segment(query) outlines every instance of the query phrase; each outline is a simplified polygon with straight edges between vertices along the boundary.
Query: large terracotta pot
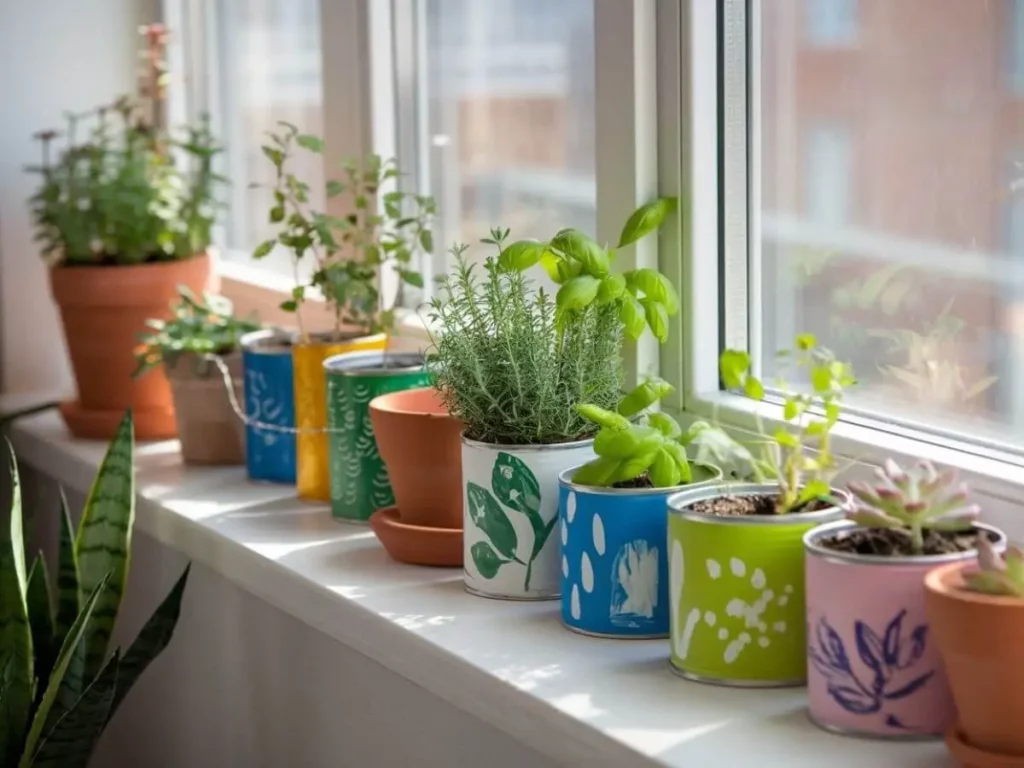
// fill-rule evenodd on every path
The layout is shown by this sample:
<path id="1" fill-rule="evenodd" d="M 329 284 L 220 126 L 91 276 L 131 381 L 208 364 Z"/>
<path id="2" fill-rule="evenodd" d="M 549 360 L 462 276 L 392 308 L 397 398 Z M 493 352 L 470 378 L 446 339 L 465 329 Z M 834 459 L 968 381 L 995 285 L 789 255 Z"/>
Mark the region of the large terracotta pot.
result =
<path id="1" fill-rule="evenodd" d="M 376 513 L 371 522 L 381 541 L 395 559 L 416 564 L 458 566 L 462 564 L 462 551 L 461 422 L 451 416 L 433 388 L 419 388 L 387 394 L 374 398 L 369 405 L 371 421 L 379 453 L 386 466 L 396 502 L 393 515 Z"/>
<path id="2" fill-rule="evenodd" d="M 957 724 L 947 732 L 947 743 L 962 765 L 978 768 L 998 768 L 1024 765 L 1024 600 L 969 592 L 965 589 L 963 574 L 975 564 L 956 564 L 934 570 L 925 577 L 927 615 L 941 654 L 957 710 Z"/>
<path id="3" fill-rule="evenodd" d="M 136 439 L 142 440 L 167 439 L 175 436 L 176 430 L 170 385 L 163 371 L 157 370 L 135 379 L 131 376 L 136 367 L 134 355 L 147 319 L 171 317 L 170 303 L 176 298 L 178 285 L 186 285 L 198 294 L 206 289 L 211 270 L 209 255 L 201 254 L 183 261 L 122 266 L 56 267 L 50 273 L 53 296 L 59 308 L 78 389 L 78 399 L 61 404 L 61 413 L 70 431 L 77 437 L 107 440 L 113 437 L 126 409 L 133 408 Z"/>
<path id="4" fill-rule="evenodd" d="M 350 352 L 384 349 L 387 343 L 386 335 L 339 337 L 335 334 L 312 335 L 294 345 L 292 349 L 294 381 L 295 419 L 298 432 L 296 437 L 297 485 L 298 497 L 306 501 L 326 502 L 331 500 L 331 487 L 327 427 L 327 399 L 324 362 L 327 358 Z"/>
<path id="5" fill-rule="evenodd" d="M 186 355 L 177 359 L 167 370 L 173 393 L 175 414 L 183 461 L 187 464 L 210 465 L 235 465 L 244 463 L 244 422 L 235 412 L 228 395 L 227 384 L 221 371 L 215 364 L 192 355 Z M 241 352 L 235 352 L 222 358 L 230 373 L 236 402 L 241 404 L 243 400 L 242 357 Z"/>

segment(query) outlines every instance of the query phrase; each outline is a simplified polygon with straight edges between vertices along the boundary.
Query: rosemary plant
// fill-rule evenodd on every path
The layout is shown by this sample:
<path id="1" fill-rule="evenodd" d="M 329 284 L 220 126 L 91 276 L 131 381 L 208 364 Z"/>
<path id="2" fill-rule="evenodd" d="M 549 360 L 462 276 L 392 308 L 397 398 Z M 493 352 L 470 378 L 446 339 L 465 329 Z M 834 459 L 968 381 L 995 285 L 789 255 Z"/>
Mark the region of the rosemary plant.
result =
<path id="1" fill-rule="evenodd" d="M 451 412 L 463 421 L 467 438 L 500 445 L 555 444 L 589 437 L 598 429 L 576 407 L 585 403 L 609 411 L 617 409 L 623 383 L 621 348 L 625 336 L 636 340 L 647 327 L 662 341 L 667 333 L 667 317 L 678 310 L 678 299 L 672 286 L 656 270 L 644 269 L 610 275 L 610 253 L 577 230 L 561 230 L 550 242 L 519 241 L 506 244 L 510 230 L 496 227 L 484 242 L 497 248 L 497 254 L 485 260 L 482 276 L 465 258 L 466 245 L 457 245 L 450 251 L 458 264 L 453 273 L 441 280 L 439 296 L 431 302 L 431 319 L 441 331 L 426 361 L 436 387 Z M 636 211 L 627 223 L 618 246 L 624 247 L 657 229 L 674 207 L 674 200 L 659 200 Z M 534 286 L 524 271 L 539 263 L 560 287 L 556 297 Z"/>

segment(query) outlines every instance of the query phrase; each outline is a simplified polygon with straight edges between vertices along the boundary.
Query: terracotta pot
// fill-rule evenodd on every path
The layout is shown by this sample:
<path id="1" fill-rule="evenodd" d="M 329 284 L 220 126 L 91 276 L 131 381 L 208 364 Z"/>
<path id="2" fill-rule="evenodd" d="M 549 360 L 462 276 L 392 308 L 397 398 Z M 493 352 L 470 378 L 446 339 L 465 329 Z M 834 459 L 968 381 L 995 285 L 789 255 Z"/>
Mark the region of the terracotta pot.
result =
<path id="1" fill-rule="evenodd" d="M 461 454 L 461 422 L 450 415 L 433 388 L 417 388 L 376 397 L 369 404 L 371 420 L 379 452 L 386 466 L 402 523 L 406 525 L 462 529 Z"/>
<path id="2" fill-rule="evenodd" d="M 170 305 L 177 295 L 177 287 L 184 284 L 199 294 L 206 289 L 211 270 L 209 255 L 201 254 L 193 258 L 181 261 L 124 266 L 56 267 L 50 273 L 53 296 L 59 308 L 78 389 L 78 400 L 62 404 L 61 411 L 68 428 L 77 437 L 106 440 L 112 438 L 126 409 L 133 408 L 136 438 L 140 440 L 167 439 L 175 436 L 176 431 L 170 385 L 163 371 L 156 370 L 134 380 L 131 375 L 136 367 L 134 353 L 148 318 L 170 318 Z"/>
<path id="3" fill-rule="evenodd" d="M 947 733 L 947 741 L 953 754 L 965 765 L 981 768 L 1000 766 L 1024 766 L 1024 645 L 1024 600 L 969 592 L 964 587 L 963 573 L 977 565 L 968 563 L 952 565 L 934 570 L 925 577 L 927 614 L 944 663 L 957 710 L 957 725 Z"/>
<path id="4" fill-rule="evenodd" d="M 167 371 L 173 393 L 174 407 L 183 461 L 187 464 L 212 465 L 232 465 L 244 463 L 244 424 L 232 407 L 223 374 L 215 364 L 187 354 L 178 359 Z M 236 402 L 243 403 L 242 354 L 235 351 L 223 358 L 231 375 Z"/>
<path id="5" fill-rule="evenodd" d="M 385 334 L 339 338 L 334 334 L 315 334 L 293 346 L 293 359 L 295 414 L 296 427 L 299 431 L 296 436 L 297 490 L 300 499 L 314 502 L 331 500 L 331 487 L 327 429 L 326 378 L 323 364 L 327 358 L 349 352 L 384 349 L 388 341 Z"/>

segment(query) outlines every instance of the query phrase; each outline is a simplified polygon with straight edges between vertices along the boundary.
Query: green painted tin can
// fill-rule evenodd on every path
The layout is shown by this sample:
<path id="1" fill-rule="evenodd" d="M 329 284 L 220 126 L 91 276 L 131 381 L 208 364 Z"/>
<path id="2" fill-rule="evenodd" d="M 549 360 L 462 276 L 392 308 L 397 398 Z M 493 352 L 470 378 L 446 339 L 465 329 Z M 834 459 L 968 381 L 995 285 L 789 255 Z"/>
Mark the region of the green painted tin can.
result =
<path id="1" fill-rule="evenodd" d="M 671 666 L 681 676 L 698 681 L 741 687 L 775 687 L 804 685 L 806 677 L 806 662 L 803 534 L 817 525 L 840 518 L 843 512 L 837 507 L 799 514 L 730 517 L 705 514 L 691 509 L 694 503 L 723 496 L 776 495 L 777 484 L 725 484 L 686 489 L 669 498 L 668 526 Z M 844 491 L 832 490 L 839 499 L 845 497 Z"/>
<path id="2" fill-rule="evenodd" d="M 369 402 L 377 396 L 426 385 L 429 381 L 422 354 L 368 351 L 342 354 L 325 359 L 328 439 L 332 514 L 336 519 L 347 522 L 366 523 L 375 510 L 394 505 L 394 499 L 386 468 L 378 452 L 369 413 Z"/>

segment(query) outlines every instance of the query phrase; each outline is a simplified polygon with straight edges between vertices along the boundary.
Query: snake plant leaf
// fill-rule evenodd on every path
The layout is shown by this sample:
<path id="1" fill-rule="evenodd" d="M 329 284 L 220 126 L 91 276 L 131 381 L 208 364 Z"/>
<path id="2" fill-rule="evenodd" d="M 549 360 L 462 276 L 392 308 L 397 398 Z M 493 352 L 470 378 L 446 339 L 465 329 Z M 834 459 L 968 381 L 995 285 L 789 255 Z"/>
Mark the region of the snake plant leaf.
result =
<path id="1" fill-rule="evenodd" d="M 472 521 L 489 539 L 495 550 L 510 560 L 516 559 L 516 550 L 518 546 L 518 538 L 509 518 L 498 502 L 488 490 L 470 481 L 466 488 L 466 494 L 469 514 Z"/>
<path id="2" fill-rule="evenodd" d="M 87 654 L 85 676 L 90 679 L 96 676 L 103 662 L 117 615 L 129 568 L 130 539 L 135 509 L 135 495 L 133 469 L 133 420 L 130 410 L 122 420 L 102 462 L 85 505 L 77 535 L 75 548 L 78 559 L 80 582 L 80 595 L 91 594 L 102 581 L 104 587 L 86 630 Z"/>
<path id="3" fill-rule="evenodd" d="M 24 742 L 19 768 L 31 768 L 33 757 L 45 731 L 45 727 L 50 719 L 50 712 L 54 705 L 75 648 L 85 635 L 87 625 L 94 613 L 107 586 L 109 575 L 102 577 L 86 600 L 83 609 L 70 629 L 64 640 L 48 683 L 36 709 L 30 728 Z"/>
<path id="4" fill-rule="evenodd" d="M 173 636 L 180 614 L 182 600 L 190 572 L 190 563 L 158 608 L 145 624 L 122 658 L 120 663 L 115 694 L 110 709 L 108 720 L 112 718 L 118 707 L 131 688 L 152 661 L 166 648 Z"/>
<path id="5" fill-rule="evenodd" d="M 38 686 L 45 687 L 56 652 L 54 637 L 54 619 L 51 594 L 45 560 L 41 551 L 34 560 L 29 572 L 26 596 L 27 610 L 32 638 L 35 674 Z"/>
<path id="6" fill-rule="evenodd" d="M 75 537 L 65 494 L 61 487 L 60 533 L 57 590 L 57 607 L 54 633 L 57 643 L 61 643 L 78 615 L 81 607 L 79 588 L 78 564 L 74 541 Z"/>
<path id="7" fill-rule="evenodd" d="M 13 451 L 7 442 L 10 459 L 10 477 L 12 489 L 10 519 L 0 527 L 0 656 L 8 670 L 5 676 L 4 694 L 0 715 L 0 765 L 13 765 L 18 758 L 18 751 L 22 743 L 33 698 L 33 684 L 34 676 L 31 632 L 26 601 L 27 579 L 25 571 L 20 482 Z"/>
<path id="8" fill-rule="evenodd" d="M 107 661 L 100 673 L 71 708 L 55 724 L 44 738 L 31 764 L 31 768 L 86 768 L 105 725 L 108 721 L 119 675 L 119 652 L 115 651 Z"/>
<path id="9" fill-rule="evenodd" d="M 677 198 L 672 197 L 668 198 L 660 198 L 637 209 L 628 219 L 621 234 L 618 247 L 622 248 L 640 239 L 659 228 L 665 220 L 677 207 Z"/>

